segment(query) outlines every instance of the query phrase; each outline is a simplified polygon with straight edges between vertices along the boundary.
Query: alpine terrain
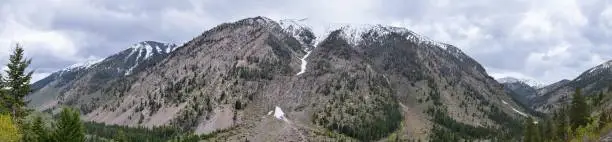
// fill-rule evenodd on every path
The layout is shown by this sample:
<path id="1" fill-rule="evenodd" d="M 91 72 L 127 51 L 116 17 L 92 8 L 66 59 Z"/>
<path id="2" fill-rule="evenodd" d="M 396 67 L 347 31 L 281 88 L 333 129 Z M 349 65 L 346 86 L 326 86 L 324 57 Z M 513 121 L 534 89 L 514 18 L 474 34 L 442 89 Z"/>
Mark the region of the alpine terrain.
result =
<path id="1" fill-rule="evenodd" d="M 390 140 L 406 141 L 415 140 L 520 140 L 522 118 L 529 116 L 518 103 L 529 104 L 529 100 L 518 100 L 516 104 L 513 98 L 505 92 L 504 86 L 489 76 L 481 65 L 453 45 L 432 41 L 405 28 L 379 25 L 343 25 L 329 31 L 324 35 L 317 35 L 301 20 L 284 20 L 276 21 L 263 17 L 254 17 L 216 26 L 180 46 L 152 41 L 138 43 L 123 51 L 99 61 L 67 68 L 33 84 L 33 91 L 28 97 L 33 107 L 54 112 L 63 106 L 77 107 L 85 121 L 134 127 L 173 126 L 198 135 L 207 135 L 211 141 L 323 141 L 354 140 L 367 141 Z M 605 79 L 585 76 L 568 84 L 590 86 L 579 80 Z M 535 89 L 526 88 L 527 98 L 536 97 Z M 561 87 L 548 92 L 557 92 L 565 89 Z M 591 84 L 590 88 L 596 89 L 601 86 Z M 592 72 L 601 74 L 606 70 Z"/>

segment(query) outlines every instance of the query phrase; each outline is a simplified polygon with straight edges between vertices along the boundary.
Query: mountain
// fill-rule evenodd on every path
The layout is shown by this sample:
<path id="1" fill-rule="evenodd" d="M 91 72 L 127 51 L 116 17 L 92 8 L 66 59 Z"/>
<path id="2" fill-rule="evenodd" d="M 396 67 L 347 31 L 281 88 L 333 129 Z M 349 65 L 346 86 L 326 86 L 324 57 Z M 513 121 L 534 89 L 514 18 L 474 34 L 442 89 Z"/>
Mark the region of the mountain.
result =
<path id="1" fill-rule="evenodd" d="M 347 25 L 331 31 L 323 36 L 313 34 L 312 30 L 300 20 L 284 20 L 279 22 L 263 17 L 255 17 L 219 25 L 207 31 L 168 54 L 144 61 L 128 73 L 130 68 L 98 81 L 92 73 L 81 73 L 70 86 L 62 87 L 58 94 L 57 104 L 80 108 L 85 120 L 111 124 L 149 127 L 163 125 L 171 125 L 202 134 L 217 132 L 215 138 L 220 141 L 332 141 L 343 139 L 369 141 L 383 139 L 393 133 L 403 141 L 427 139 L 433 135 L 453 134 L 466 139 L 485 139 L 495 136 L 510 136 L 517 133 L 516 128 L 522 124 L 520 120 L 524 114 L 513 106 L 518 106 L 504 91 L 502 86 L 489 76 L 481 65 L 454 46 L 433 41 L 404 28 L 378 25 Z M 32 98 L 48 95 L 44 88 L 34 92 Z M 85 70 L 106 69 L 100 65 L 93 65 Z M 108 58 L 98 64 L 107 62 Z"/>
<path id="2" fill-rule="evenodd" d="M 100 88 L 100 86 L 118 78 L 126 77 L 143 69 L 165 58 L 171 52 L 178 47 L 174 44 L 164 43 L 153 41 L 144 41 L 132 45 L 127 49 L 106 58 L 98 60 L 75 64 L 54 73 L 43 79 L 32 84 L 33 93 L 28 96 L 31 105 L 35 106 L 40 110 L 44 110 L 56 105 L 58 100 L 63 100 L 63 97 L 70 97 L 63 94 L 72 94 L 67 92 L 71 90 L 79 89 Z"/>
<path id="3" fill-rule="evenodd" d="M 582 94 L 589 95 L 593 95 L 602 92 L 608 92 L 612 86 L 612 60 L 585 71 L 580 75 L 576 78 L 572 80 L 563 80 L 548 86 L 540 90 L 541 97 L 537 98 L 536 102 L 534 106 L 538 111 L 547 112 L 556 108 L 562 104 L 568 103 L 571 99 L 571 95 L 575 92 L 576 88 L 581 88 Z"/>
<path id="4" fill-rule="evenodd" d="M 515 78 L 509 77 L 505 77 L 507 78 L 501 78 L 497 81 L 503 85 L 504 85 L 504 90 L 505 90 L 507 94 L 511 95 L 516 101 L 524 106 L 530 106 L 532 103 L 533 98 L 537 97 L 538 93 L 538 89 L 537 89 L 533 86 L 529 85 L 523 81 L 520 80 Z"/>

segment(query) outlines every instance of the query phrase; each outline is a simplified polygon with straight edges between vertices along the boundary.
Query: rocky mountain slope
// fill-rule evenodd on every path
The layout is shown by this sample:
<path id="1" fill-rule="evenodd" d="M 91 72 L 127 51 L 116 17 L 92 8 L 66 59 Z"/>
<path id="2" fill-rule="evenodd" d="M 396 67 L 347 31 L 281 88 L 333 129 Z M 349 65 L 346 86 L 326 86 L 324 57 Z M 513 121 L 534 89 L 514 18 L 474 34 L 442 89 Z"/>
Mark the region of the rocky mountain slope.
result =
<path id="1" fill-rule="evenodd" d="M 587 95 L 591 95 L 596 94 L 602 92 L 608 92 L 612 86 L 612 61 L 607 61 L 607 62 L 592 68 L 584 72 L 576 78 L 572 80 L 563 80 L 548 86 L 540 90 L 541 97 L 537 98 L 534 106 L 538 111 L 547 112 L 556 108 L 561 104 L 568 103 L 571 99 L 571 95 L 575 92 L 576 88 L 581 88 L 583 94 Z"/>
<path id="2" fill-rule="evenodd" d="M 533 99 L 537 97 L 538 95 L 538 89 L 533 86 L 529 85 L 524 81 L 519 80 L 519 79 L 508 77 L 504 78 L 498 79 L 498 82 L 504 85 L 504 89 L 507 94 L 508 94 L 519 103 L 524 106 L 528 106 L 529 107 L 533 103 Z"/>
<path id="3" fill-rule="evenodd" d="M 137 43 L 122 51 L 109 57 L 102 59 L 79 64 L 75 64 L 56 72 L 45 78 L 32 84 L 33 93 L 27 97 L 31 100 L 30 104 L 36 107 L 40 110 L 48 109 L 56 105 L 58 100 L 64 100 L 65 94 L 72 94 L 67 91 L 85 87 L 94 89 L 113 80 L 128 76 L 133 73 L 136 73 L 162 59 L 169 53 L 176 49 L 178 45 L 151 41 L 146 41 Z"/>
<path id="4" fill-rule="evenodd" d="M 305 25 L 298 20 L 286 20 L 278 22 L 264 17 L 256 17 L 219 25 L 209 30 L 168 54 L 153 60 L 143 62 L 133 69 L 126 68 L 101 81 L 95 78 L 99 71 L 78 74 L 68 86 L 51 88 L 57 81 L 41 80 L 40 87 L 31 96 L 32 100 L 57 92 L 57 104 L 68 105 L 80 108 L 86 120 L 120 125 L 141 126 L 173 125 L 202 134 L 225 130 L 216 136 L 222 141 L 320 141 L 344 139 L 375 140 L 384 138 L 392 134 L 403 140 L 427 139 L 430 134 L 438 132 L 432 130 L 433 126 L 465 138 L 481 139 L 515 132 L 510 128 L 522 124 L 517 119 L 522 117 L 512 99 L 504 92 L 503 87 L 487 74 L 482 66 L 454 46 L 429 40 L 403 28 L 378 25 L 356 26 L 344 26 L 323 36 L 317 36 Z M 94 65 L 85 70 L 113 70 Z M 98 64 L 106 63 L 108 58 Z"/>

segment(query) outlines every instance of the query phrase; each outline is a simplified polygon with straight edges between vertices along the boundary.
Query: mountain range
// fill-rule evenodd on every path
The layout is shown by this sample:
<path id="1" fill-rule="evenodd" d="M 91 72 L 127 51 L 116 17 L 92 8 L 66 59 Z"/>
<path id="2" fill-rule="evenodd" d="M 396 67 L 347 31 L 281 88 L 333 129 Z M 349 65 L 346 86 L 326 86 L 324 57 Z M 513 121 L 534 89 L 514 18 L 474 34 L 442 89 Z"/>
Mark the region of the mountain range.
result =
<path id="1" fill-rule="evenodd" d="M 198 35 L 192 40 L 181 45 L 149 41 L 137 43 L 118 53 L 98 61 L 72 66 L 54 73 L 32 85 L 33 93 L 28 96 L 31 106 L 39 110 L 55 112 L 62 106 L 71 106 L 79 109 L 87 121 L 136 127 L 141 126 L 148 127 L 170 125 L 199 134 L 219 133 L 216 139 L 224 141 L 336 141 L 341 139 L 371 141 L 384 139 L 393 136 L 402 141 L 431 139 L 432 135 L 451 134 L 465 139 L 482 140 L 494 137 L 512 138 L 524 118 L 532 114 L 523 112 L 534 107 L 521 107 L 539 103 L 531 98 L 547 98 L 566 89 L 568 85 L 586 85 L 585 91 L 596 90 L 602 86 L 585 83 L 580 81 L 604 78 L 581 75 L 582 79 L 537 89 L 518 82 L 500 84 L 486 73 L 482 66 L 455 46 L 430 40 L 405 28 L 381 25 L 343 25 L 323 35 L 315 35 L 310 27 L 301 20 L 273 20 L 263 17 L 254 17 L 219 25 Z M 606 73 L 597 69 L 589 73 L 596 75 Z"/>
<path id="2" fill-rule="evenodd" d="M 567 104 L 572 101 L 571 95 L 575 93 L 576 89 L 580 89 L 582 94 L 589 96 L 595 95 L 601 93 L 609 93 L 612 86 L 612 68 L 609 67 L 612 65 L 612 60 L 611 60 L 585 71 L 576 78 L 572 80 L 564 79 L 549 85 L 542 87 L 540 87 L 529 85 L 523 81 L 507 81 L 510 80 L 516 80 L 518 79 L 509 78 L 499 79 L 498 81 L 504 85 L 507 92 L 516 98 L 518 102 L 538 112 L 549 113 L 559 108 L 559 106 Z"/>

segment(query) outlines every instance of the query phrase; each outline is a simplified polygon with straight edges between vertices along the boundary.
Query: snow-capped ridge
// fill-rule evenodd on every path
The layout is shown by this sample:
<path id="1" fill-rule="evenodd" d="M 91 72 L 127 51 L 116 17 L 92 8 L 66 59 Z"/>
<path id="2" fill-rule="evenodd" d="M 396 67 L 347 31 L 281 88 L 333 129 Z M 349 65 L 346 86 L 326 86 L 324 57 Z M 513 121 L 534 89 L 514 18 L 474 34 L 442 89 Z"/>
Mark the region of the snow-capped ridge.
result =
<path id="1" fill-rule="evenodd" d="M 503 78 L 497 79 L 498 82 L 503 84 L 506 83 L 514 83 L 521 82 L 519 79 L 511 77 L 505 77 Z"/>
<path id="2" fill-rule="evenodd" d="M 89 60 L 85 62 L 79 63 L 74 64 L 67 67 L 61 70 L 62 71 L 71 71 L 79 69 L 85 69 L 90 68 L 101 62 L 105 60 L 104 58 L 101 59 Z"/>
<path id="3" fill-rule="evenodd" d="M 592 68 L 587 71 L 588 73 L 592 73 L 604 70 L 610 70 L 610 67 L 612 67 L 612 60 L 608 61 L 604 63 Z"/>
<path id="4" fill-rule="evenodd" d="M 300 44 L 309 46 L 310 47 L 314 47 L 316 44 L 316 40 L 317 38 L 312 31 L 312 28 L 304 23 L 307 19 L 308 18 L 303 18 L 305 19 L 300 19 L 296 20 L 292 19 L 285 19 L 281 20 L 278 22 L 281 27 L 284 31 L 292 36 L 300 42 Z"/>
<path id="5" fill-rule="evenodd" d="M 136 55 L 134 63 L 125 73 L 125 75 L 130 75 L 133 71 L 140 63 L 140 62 L 148 59 L 156 54 L 168 54 L 173 51 L 178 47 L 176 44 L 172 43 L 164 43 L 153 41 L 144 41 L 132 45 L 130 48 L 131 52 L 129 54 L 124 60 L 124 62 L 128 62 L 128 59 L 132 59 L 130 57 Z"/>
<path id="6" fill-rule="evenodd" d="M 400 27 L 389 26 L 385 26 L 378 24 L 374 25 L 364 24 L 361 25 L 357 24 L 345 24 L 340 26 L 336 30 L 341 30 L 341 36 L 351 43 L 349 44 L 356 45 L 363 40 L 363 36 L 367 34 L 374 39 L 378 39 L 390 34 L 396 34 L 404 36 L 408 40 L 420 44 L 431 45 L 442 49 L 447 51 L 448 44 L 443 43 L 432 40 L 425 36 L 420 35 L 406 28 Z"/>
<path id="7" fill-rule="evenodd" d="M 536 89 L 538 89 L 543 87 L 546 86 L 537 81 L 529 79 L 519 79 L 512 77 L 503 77 L 496 80 L 501 84 L 507 84 L 518 83 L 522 83 L 530 86 Z"/>

